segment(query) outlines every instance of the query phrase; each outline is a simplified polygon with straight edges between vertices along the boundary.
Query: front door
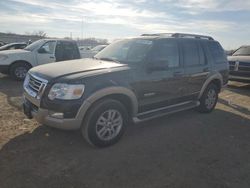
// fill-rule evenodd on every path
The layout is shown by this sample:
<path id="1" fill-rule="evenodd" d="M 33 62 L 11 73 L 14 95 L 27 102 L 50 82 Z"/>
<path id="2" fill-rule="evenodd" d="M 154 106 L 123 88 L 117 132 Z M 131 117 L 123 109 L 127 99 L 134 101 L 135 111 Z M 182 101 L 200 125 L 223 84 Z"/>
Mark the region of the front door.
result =
<path id="1" fill-rule="evenodd" d="M 137 70 L 135 77 L 136 79 L 134 86 L 139 100 L 139 112 L 143 112 L 159 108 L 178 103 L 183 102 L 182 96 L 184 92 L 185 86 L 185 79 L 184 70 L 181 63 L 180 58 L 180 53 L 178 43 L 175 39 L 162 39 L 157 41 L 149 54 L 147 62 L 144 66 Z"/>
<path id="2" fill-rule="evenodd" d="M 55 62 L 56 58 L 55 60 L 55 51 L 56 41 L 49 41 L 47 42 L 40 47 L 37 52 L 37 61 L 38 65 L 42 65 L 43 64 Z"/>

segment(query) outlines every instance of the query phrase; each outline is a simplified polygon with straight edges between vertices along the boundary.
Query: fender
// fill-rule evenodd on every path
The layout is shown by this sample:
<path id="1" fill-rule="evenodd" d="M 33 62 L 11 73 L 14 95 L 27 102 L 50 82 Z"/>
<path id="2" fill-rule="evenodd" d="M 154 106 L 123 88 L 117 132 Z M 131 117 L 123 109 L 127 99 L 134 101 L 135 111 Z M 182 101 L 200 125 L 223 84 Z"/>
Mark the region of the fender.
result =
<path id="1" fill-rule="evenodd" d="M 214 74 L 209 77 L 205 82 L 202 87 L 198 97 L 200 99 L 208 85 L 214 80 L 219 80 L 220 82 L 220 88 L 222 87 L 223 83 L 223 79 L 221 74 L 217 72 L 217 73 Z"/>
<path id="2" fill-rule="evenodd" d="M 130 89 L 123 87 L 119 87 L 113 86 L 115 87 L 109 87 L 99 90 L 94 93 L 84 101 L 79 110 L 76 117 L 78 118 L 76 119 L 83 119 L 86 113 L 93 103 L 102 98 L 109 95 L 116 94 L 121 94 L 126 96 L 131 100 L 132 108 L 132 116 L 134 116 L 137 114 L 138 110 L 138 102 L 137 98 L 134 93 Z"/>

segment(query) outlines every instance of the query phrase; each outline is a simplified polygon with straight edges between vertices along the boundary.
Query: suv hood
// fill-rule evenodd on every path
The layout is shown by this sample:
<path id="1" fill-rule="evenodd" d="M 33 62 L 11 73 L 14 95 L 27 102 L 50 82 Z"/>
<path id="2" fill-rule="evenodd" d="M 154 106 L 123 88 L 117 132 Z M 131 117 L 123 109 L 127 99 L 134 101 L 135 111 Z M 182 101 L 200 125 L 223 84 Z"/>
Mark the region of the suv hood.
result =
<path id="1" fill-rule="evenodd" d="M 79 59 L 75 60 L 58 62 L 53 63 L 39 66 L 33 68 L 28 72 L 30 73 L 45 79 L 49 81 L 49 80 L 54 79 L 60 77 L 69 76 L 75 74 L 79 74 L 79 76 L 87 76 L 96 72 L 104 71 L 108 72 L 112 69 L 125 67 L 127 68 L 127 65 L 113 62 L 100 60 L 92 59 Z"/>
<path id="2" fill-rule="evenodd" d="M 250 64 L 250 56 L 229 56 L 228 59 L 228 61 L 234 61 L 245 62 L 249 62 Z"/>
<path id="3" fill-rule="evenodd" d="M 18 50 L 6 50 L 0 51 L 0 54 L 3 55 L 7 55 L 18 54 L 29 53 L 31 52 L 26 50 L 20 49 L 16 49 Z"/>

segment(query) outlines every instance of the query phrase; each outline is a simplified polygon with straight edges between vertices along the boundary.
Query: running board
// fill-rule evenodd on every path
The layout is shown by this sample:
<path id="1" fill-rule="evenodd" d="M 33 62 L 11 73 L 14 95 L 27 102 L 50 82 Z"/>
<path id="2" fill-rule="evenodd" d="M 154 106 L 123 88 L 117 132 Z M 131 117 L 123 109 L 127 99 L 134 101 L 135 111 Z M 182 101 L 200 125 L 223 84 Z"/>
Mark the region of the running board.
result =
<path id="1" fill-rule="evenodd" d="M 187 101 L 189 102 L 180 103 L 178 104 L 165 107 L 153 110 L 141 113 L 138 114 L 137 117 L 134 117 L 133 120 L 136 123 L 149 120 L 152 119 L 163 116 L 177 112 L 194 108 L 198 106 L 199 106 L 200 102 L 198 101 Z"/>

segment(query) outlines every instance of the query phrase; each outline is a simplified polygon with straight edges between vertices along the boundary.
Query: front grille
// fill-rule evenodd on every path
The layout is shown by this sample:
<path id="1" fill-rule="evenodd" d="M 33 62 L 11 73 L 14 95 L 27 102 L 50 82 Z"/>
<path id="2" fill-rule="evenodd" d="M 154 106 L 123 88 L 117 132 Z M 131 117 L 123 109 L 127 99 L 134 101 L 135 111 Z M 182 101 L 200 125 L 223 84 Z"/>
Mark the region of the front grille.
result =
<path id="1" fill-rule="evenodd" d="M 250 72 L 250 63 L 248 62 L 239 62 L 229 61 L 229 70 L 232 71 L 239 71 L 246 72 Z"/>
<path id="2" fill-rule="evenodd" d="M 239 62 L 239 65 L 242 66 L 246 67 L 250 67 L 250 62 Z"/>
<path id="3" fill-rule="evenodd" d="M 229 61 L 229 70 L 234 70 L 235 64 L 235 62 L 233 61 Z"/>
<path id="4" fill-rule="evenodd" d="M 33 77 L 35 76 L 30 75 L 30 78 L 28 84 L 29 88 L 36 92 L 37 94 L 43 82 L 37 78 Z"/>
<path id="5" fill-rule="evenodd" d="M 40 97 L 41 97 L 46 86 L 48 81 L 44 79 L 38 77 L 31 74 L 28 74 L 24 82 L 24 88 L 29 95 L 35 98 L 40 99 Z"/>

